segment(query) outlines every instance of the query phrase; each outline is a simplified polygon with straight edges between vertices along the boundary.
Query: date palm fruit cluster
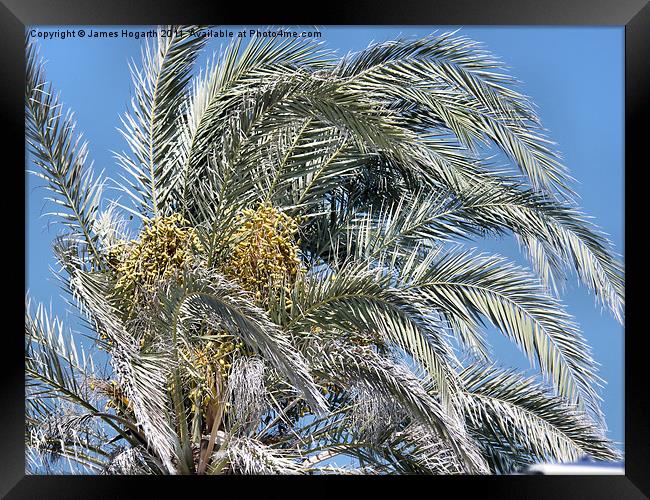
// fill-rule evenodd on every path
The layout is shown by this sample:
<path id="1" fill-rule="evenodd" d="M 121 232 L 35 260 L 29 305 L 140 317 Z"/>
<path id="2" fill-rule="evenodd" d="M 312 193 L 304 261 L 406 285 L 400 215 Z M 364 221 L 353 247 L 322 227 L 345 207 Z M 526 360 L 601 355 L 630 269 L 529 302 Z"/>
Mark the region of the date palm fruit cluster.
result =
<path id="1" fill-rule="evenodd" d="M 245 289 L 254 293 L 257 302 L 263 306 L 267 305 L 270 292 L 282 286 L 288 292 L 299 274 L 301 263 L 296 236 L 299 226 L 298 220 L 278 210 L 269 203 L 263 203 L 256 209 L 248 209 L 243 211 L 239 218 L 237 231 L 232 239 L 234 245 L 222 272 L 235 280 Z M 289 300 L 286 307 L 290 307 Z"/>
<path id="2" fill-rule="evenodd" d="M 173 276 L 185 267 L 193 262 L 196 253 L 202 251 L 202 246 L 196 232 L 179 213 L 166 217 L 159 217 L 146 221 L 138 240 L 126 241 L 121 241 L 110 250 L 108 258 L 118 279 L 115 286 L 116 293 L 132 293 L 139 287 L 151 292 L 155 290 L 158 283 Z"/>
<path id="3" fill-rule="evenodd" d="M 105 410 L 114 409 L 119 413 L 126 414 L 132 410 L 132 404 L 116 380 L 91 379 L 89 383 L 89 388 L 94 391 L 96 391 L 107 398 L 107 401 L 105 405 Z"/>
<path id="4" fill-rule="evenodd" d="M 189 392 L 189 396 L 192 403 L 192 411 L 196 411 L 199 406 L 203 413 L 209 404 L 218 397 L 218 386 L 225 386 L 227 381 L 234 357 L 237 353 L 243 350 L 243 343 L 225 333 L 216 340 L 209 340 L 202 345 L 192 347 L 192 352 L 187 355 L 191 368 L 189 373 L 193 387 Z"/>

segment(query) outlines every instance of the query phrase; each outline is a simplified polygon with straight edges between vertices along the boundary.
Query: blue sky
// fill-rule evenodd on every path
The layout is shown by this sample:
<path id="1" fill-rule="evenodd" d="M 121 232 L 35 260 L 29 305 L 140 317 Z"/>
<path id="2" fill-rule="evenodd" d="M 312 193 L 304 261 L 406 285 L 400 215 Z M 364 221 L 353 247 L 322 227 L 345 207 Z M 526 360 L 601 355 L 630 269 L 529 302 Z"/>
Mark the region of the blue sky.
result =
<path id="1" fill-rule="evenodd" d="M 420 35 L 460 28 L 463 35 L 481 42 L 510 67 L 510 72 L 523 83 L 522 91 L 536 103 L 543 123 L 554 140 L 574 178 L 582 207 L 610 237 L 618 253 L 624 253 L 624 29 L 620 27 L 384 27 L 319 27 L 325 46 L 337 50 L 339 55 L 364 48 L 371 42 L 392 39 L 399 35 Z M 127 38 L 38 40 L 46 62 L 47 77 L 61 93 L 64 104 L 75 111 L 78 127 L 89 141 L 91 158 L 97 171 L 105 170 L 106 175 L 116 177 L 118 170 L 112 151 L 126 150 L 126 144 L 116 129 L 130 98 L 129 59 L 138 60 L 142 41 Z M 610 437 L 622 444 L 624 412 L 623 367 L 624 329 L 606 311 L 602 311 L 585 288 L 571 281 L 562 297 L 593 348 L 593 356 L 601 365 L 600 375 L 607 383 L 601 394 Z M 30 175 L 26 176 L 26 246 L 27 288 L 34 299 L 52 306 L 53 312 L 77 325 L 60 295 L 60 288 L 50 269 L 54 264 L 50 243 L 61 229 L 41 215 L 48 211 L 42 182 Z M 490 331 L 489 338 L 497 358 L 506 365 L 527 367 L 524 357 L 495 331 Z M 511 237 L 497 241 L 477 241 L 476 246 L 482 250 L 500 253 L 526 266 Z M 213 38 L 199 64 L 224 41 Z M 41 29 L 50 31 L 60 28 L 49 26 Z M 98 27 L 113 30 L 117 27 Z"/>

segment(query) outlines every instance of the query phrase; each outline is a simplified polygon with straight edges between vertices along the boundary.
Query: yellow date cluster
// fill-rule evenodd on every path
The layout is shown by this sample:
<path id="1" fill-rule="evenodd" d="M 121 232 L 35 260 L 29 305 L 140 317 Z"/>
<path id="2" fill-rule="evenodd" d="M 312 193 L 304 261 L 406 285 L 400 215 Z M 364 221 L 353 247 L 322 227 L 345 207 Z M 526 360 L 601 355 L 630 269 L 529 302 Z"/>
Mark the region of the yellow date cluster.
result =
<path id="1" fill-rule="evenodd" d="M 159 217 L 146 221 L 143 229 L 138 240 L 126 241 L 121 241 L 109 251 L 109 261 L 113 266 L 114 271 L 118 277 L 115 288 L 117 293 L 133 292 L 136 287 L 140 286 L 149 291 L 154 291 L 157 284 L 162 280 L 167 279 L 193 261 L 196 252 L 202 251 L 202 247 L 196 232 L 180 214 L 176 214 L 166 217 Z"/>
<path id="2" fill-rule="evenodd" d="M 122 389 L 118 384 L 116 380 L 112 380 L 91 379 L 89 382 L 89 388 L 92 390 L 97 391 L 104 396 L 107 397 L 107 401 L 105 405 L 105 410 L 114 409 L 119 413 L 125 414 L 132 410 L 132 404 Z"/>
<path id="3" fill-rule="evenodd" d="M 256 209 L 245 209 L 239 219 L 238 229 L 233 239 L 233 248 L 223 270 L 225 274 L 239 282 L 242 287 L 254 293 L 258 302 L 264 306 L 272 288 L 283 286 L 288 291 L 295 281 L 300 269 L 301 261 L 299 257 L 296 236 L 299 227 L 297 220 L 281 212 L 268 203 L 263 203 Z"/>
<path id="4" fill-rule="evenodd" d="M 243 349 L 243 343 L 232 337 L 224 334 L 217 340 L 210 340 L 199 346 L 191 346 L 191 352 L 185 352 L 191 367 L 189 374 L 190 378 L 189 382 L 192 387 L 189 392 L 189 396 L 192 402 L 192 411 L 196 411 L 198 406 L 204 411 L 210 402 L 218 398 L 218 386 L 226 384 L 235 353 Z"/>

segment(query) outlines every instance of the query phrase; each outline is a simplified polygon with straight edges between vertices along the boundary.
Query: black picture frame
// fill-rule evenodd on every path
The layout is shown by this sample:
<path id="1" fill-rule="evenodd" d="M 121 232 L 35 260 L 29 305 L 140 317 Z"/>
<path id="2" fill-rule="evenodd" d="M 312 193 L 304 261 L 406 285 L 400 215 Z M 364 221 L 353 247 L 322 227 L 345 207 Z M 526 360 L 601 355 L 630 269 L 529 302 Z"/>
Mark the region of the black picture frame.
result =
<path id="1" fill-rule="evenodd" d="M 308 14 L 308 5 L 221 3 L 204 4 L 198 1 L 122 0 L 107 2 L 84 0 L 0 0 L 0 35 L 2 40 L 0 90 L 5 146 L 2 150 L 3 173 L 7 190 L 2 198 L 5 229 L 10 236 L 3 243 L 17 254 L 4 261 L 4 282 L 10 290 L 11 306 L 5 309 L 5 318 L 16 319 L 4 328 L 0 402 L 0 495 L 10 498 L 121 498 L 137 491 L 136 487 L 144 484 L 146 496 L 182 492 L 195 495 L 197 484 L 224 495 L 226 488 L 248 488 L 254 482 L 268 489 L 263 493 L 302 494 L 338 494 L 336 483 L 350 481 L 407 494 L 440 494 L 439 486 L 444 484 L 462 499 L 471 491 L 483 497 L 511 498 L 632 499 L 650 497 L 650 464 L 648 458 L 648 445 L 650 441 L 650 392 L 647 387 L 647 351 L 642 348 L 646 334 L 640 325 L 638 304 L 643 298 L 637 256 L 641 247 L 633 239 L 637 233 L 634 221 L 640 208 L 637 175 L 644 170 L 645 148 L 642 123 L 648 111 L 650 80 L 650 7 L 646 0 L 501 0 L 497 2 L 474 0 L 417 1 L 405 0 L 382 4 L 366 0 L 342 4 L 323 2 Z M 627 293 L 625 359 L 625 476 L 486 476 L 392 477 L 313 477 L 300 480 L 330 483 L 327 488 L 318 488 L 318 483 L 295 484 L 296 478 L 219 478 L 207 484 L 207 478 L 194 479 L 191 486 L 180 478 L 151 479 L 146 477 L 26 476 L 24 445 L 24 345 L 19 331 L 23 328 L 19 311 L 25 295 L 14 290 L 21 281 L 21 269 L 17 264 L 26 233 L 11 197 L 6 195 L 13 186 L 25 185 L 24 168 L 24 34 L 26 25 L 61 24 L 187 24 L 196 22 L 213 24 L 390 25 L 625 25 L 625 222 L 632 230 L 625 233 L 625 256 Z M 15 223 L 15 228 L 6 227 L 9 222 Z M 417 481 L 413 491 L 408 484 Z"/>

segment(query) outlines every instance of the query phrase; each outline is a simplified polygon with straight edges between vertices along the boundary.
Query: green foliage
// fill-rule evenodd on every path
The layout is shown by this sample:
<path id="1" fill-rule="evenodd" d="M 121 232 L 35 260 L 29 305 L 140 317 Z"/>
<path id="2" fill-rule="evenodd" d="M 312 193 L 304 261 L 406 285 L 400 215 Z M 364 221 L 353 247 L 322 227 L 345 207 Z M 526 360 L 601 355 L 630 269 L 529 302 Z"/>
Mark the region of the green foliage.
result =
<path id="1" fill-rule="evenodd" d="M 82 472 L 116 474 L 506 473 L 540 460 L 570 461 L 584 455 L 608 461 L 620 455 L 605 437 L 597 390 L 598 376 L 586 340 L 563 307 L 554 283 L 570 269 L 622 322 L 624 277 L 609 243 L 573 202 L 569 178 L 532 108 L 504 67 L 476 43 L 454 34 L 384 42 L 338 60 L 305 39 L 253 39 L 245 48 L 235 41 L 192 79 L 192 66 L 205 41 L 179 29 L 144 48 L 140 67 L 132 67 L 134 95 L 122 132 L 131 152 L 117 155 L 124 172 L 121 188 L 132 204 L 102 210 L 101 176 L 94 176 L 70 113 L 64 113 L 32 45 L 28 45 L 26 104 L 28 145 L 39 176 L 45 180 L 66 232 L 54 244 L 64 287 L 74 299 L 95 343 L 111 361 L 105 373 L 63 336 L 63 325 L 40 308 L 26 311 L 27 444 L 29 472 Z M 531 379 L 488 363 L 487 321 L 517 345 L 540 371 Z M 522 244 L 533 270 L 521 269 L 501 257 L 466 248 L 467 243 L 494 234 L 513 234 Z M 495 172 L 482 155 L 486 145 L 501 149 L 518 172 Z M 126 233 L 121 211 L 137 214 L 143 222 L 134 239 Z M 359 465 L 335 468 L 323 462 L 340 455 Z"/>

